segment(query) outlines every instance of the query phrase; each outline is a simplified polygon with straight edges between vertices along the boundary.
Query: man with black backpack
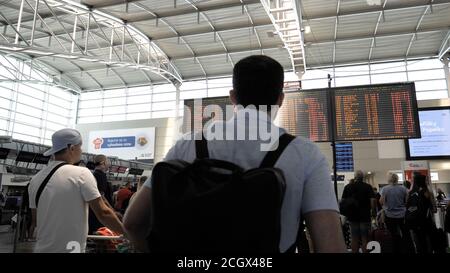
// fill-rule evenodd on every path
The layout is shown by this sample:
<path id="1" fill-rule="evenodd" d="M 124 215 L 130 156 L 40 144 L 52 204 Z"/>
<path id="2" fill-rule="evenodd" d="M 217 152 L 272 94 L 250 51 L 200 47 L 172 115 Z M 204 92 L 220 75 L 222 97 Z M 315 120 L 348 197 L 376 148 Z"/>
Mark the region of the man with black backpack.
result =
<path id="1" fill-rule="evenodd" d="M 281 64 L 266 56 L 251 56 L 238 61 L 233 70 L 233 88 L 230 92 L 230 98 L 233 104 L 245 107 L 236 111 L 234 117 L 226 122 L 220 121 L 212 122 L 201 132 L 190 134 L 176 143 L 167 154 L 164 162 L 157 163 L 152 172 L 152 176 L 132 201 L 124 218 L 124 225 L 128 235 L 138 247 L 152 252 L 231 253 L 269 253 L 294 251 L 301 215 L 310 233 L 315 252 L 346 252 L 340 224 L 337 203 L 330 179 L 330 171 L 326 159 L 315 144 L 305 139 L 287 134 L 285 130 L 273 124 L 274 109 L 282 104 L 284 97 L 283 92 L 284 72 Z M 269 152 L 262 150 L 263 138 L 252 139 L 252 134 L 263 126 L 270 129 L 280 137 L 272 140 L 275 144 Z M 225 127 L 226 140 L 212 139 L 213 131 Z M 238 135 L 250 136 L 242 140 Z M 236 137 L 230 141 L 229 135 Z"/>

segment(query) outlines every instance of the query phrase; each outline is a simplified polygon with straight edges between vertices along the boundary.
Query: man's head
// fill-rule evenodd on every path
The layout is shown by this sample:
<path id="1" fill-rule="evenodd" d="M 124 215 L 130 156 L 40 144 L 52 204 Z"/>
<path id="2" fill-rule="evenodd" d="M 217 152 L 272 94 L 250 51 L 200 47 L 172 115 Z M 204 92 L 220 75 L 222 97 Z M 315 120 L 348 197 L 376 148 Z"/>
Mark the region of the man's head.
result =
<path id="1" fill-rule="evenodd" d="M 234 67 L 233 72 L 233 90 L 230 91 L 230 97 L 233 104 L 237 105 L 239 104 L 245 107 L 249 105 L 254 105 L 258 110 L 260 105 L 267 105 L 269 110 L 271 105 L 276 105 L 281 106 L 284 96 L 282 92 L 284 81 L 284 71 L 282 66 L 275 60 L 269 57 L 261 55 L 253 55 L 240 60 Z"/>
<path id="2" fill-rule="evenodd" d="M 81 148 L 82 144 L 82 138 L 80 133 L 74 129 L 66 128 L 55 132 L 52 136 L 52 148 L 43 154 L 46 156 L 54 155 L 55 160 L 65 161 L 71 164 L 77 163 L 81 160 L 82 150 Z"/>
<path id="3" fill-rule="evenodd" d="M 399 179 L 398 175 L 394 173 L 389 173 L 388 178 L 388 182 L 392 184 L 397 184 Z"/>
<path id="4" fill-rule="evenodd" d="M 94 161 L 96 169 L 98 169 L 104 171 L 108 170 L 109 166 L 110 168 L 110 163 L 108 159 L 105 155 L 101 154 L 94 156 Z"/>
<path id="5" fill-rule="evenodd" d="M 363 182 L 364 178 L 364 174 L 361 170 L 357 170 L 354 175 L 355 182 Z"/>

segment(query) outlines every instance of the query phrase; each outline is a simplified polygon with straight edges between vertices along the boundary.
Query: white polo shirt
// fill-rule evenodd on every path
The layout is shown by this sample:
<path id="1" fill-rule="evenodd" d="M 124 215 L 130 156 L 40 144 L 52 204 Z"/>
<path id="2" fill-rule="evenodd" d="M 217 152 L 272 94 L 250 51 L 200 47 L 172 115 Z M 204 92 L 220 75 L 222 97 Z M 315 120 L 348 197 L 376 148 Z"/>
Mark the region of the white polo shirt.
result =
<path id="1" fill-rule="evenodd" d="M 331 179 L 329 166 L 325 157 L 314 143 L 297 136 L 288 146 L 280 157 L 275 166 L 283 171 L 286 179 L 286 191 L 282 206 L 281 219 L 281 230 L 280 251 L 284 252 L 295 243 L 299 226 L 300 214 L 321 210 L 330 210 L 339 211 Z M 259 167 L 267 151 L 261 151 L 261 144 L 264 141 L 256 140 L 232 141 L 208 140 L 209 158 L 218 159 L 235 163 L 246 170 Z M 247 132 L 255 127 L 250 124 L 259 124 L 266 123 L 275 127 L 281 135 L 286 131 L 274 125 L 266 113 L 255 115 L 247 115 L 241 110 L 236 113 L 233 119 L 225 122 L 221 121 L 214 122 L 209 126 L 225 125 L 227 131 L 235 125 L 234 130 L 243 130 Z M 196 159 L 195 140 L 185 140 L 186 135 L 173 146 L 166 155 L 165 160 L 181 159 L 192 163 Z M 237 119 L 241 120 L 243 114 L 247 124 L 234 122 Z M 150 177 L 144 185 L 151 188 L 151 182 Z M 256 115 L 258 122 L 251 122 Z M 208 139 L 207 130 L 205 134 Z"/>
<path id="2" fill-rule="evenodd" d="M 88 202 L 100 197 L 95 178 L 87 168 L 70 165 L 64 165 L 56 171 L 42 192 L 38 205 L 37 212 L 37 242 L 34 251 L 40 253 L 63 253 L 72 251 L 72 244 L 76 247 L 79 243 L 81 253 L 85 251 L 87 234 L 88 234 Z M 31 181 L 29 188 L 30 208 L 36 208 L 35 198 L 40 185 L 54 167 L 63 161 L 53 161 L 48 164 L 48 166 L 35 175 Z"/>

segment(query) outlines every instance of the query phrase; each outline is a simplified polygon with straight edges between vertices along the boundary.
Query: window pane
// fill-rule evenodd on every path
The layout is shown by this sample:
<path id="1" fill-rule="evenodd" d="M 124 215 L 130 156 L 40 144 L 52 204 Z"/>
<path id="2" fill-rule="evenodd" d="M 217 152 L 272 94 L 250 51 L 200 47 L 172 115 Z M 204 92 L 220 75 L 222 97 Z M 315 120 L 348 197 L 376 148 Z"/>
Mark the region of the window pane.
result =
<path id="1" fill-rule="evenodd" d="M 26 96 L 28 95 L 19 94 L 18 97 L 18 101 L 21 103 L 31 106 L 38 107 L 42 107 L 43 105 L 43 101 L 32 97 Z"/>
<path id="2" fill-rule="evenodd" d="M 7 129 L 8 122 L 6 120 L 2 119 L 0 119 L 0 130 L 4 131 L 8 130 Z M 3 134 L 6 132 L 0 132 Z"/>
<path id="3" fill-rule="evenodd" d="M 222 88 L 216 88 L 208 89 L 208 97 L 228 96 L 231 89 L 231 87 L 226 87 Z"/>
<path id="4" fill-rule="evenodd" d="M 61 107 L 68 108 L 72 107 L 71 106 L 71 103 L 66 100 L 65 100 L 61 98 L 50 95 L 49 98 L 49 103 L 57 105 Z"/>
<path id="5" fill-rule="evenodd" d="M 39 143 L 39 137 L 36 137 L 28 135 L 18 133 L 14 132 L 12 135 L 13 138 L 16 139 L 31 142 L 35 143 Z"/>
<path id="6" fill-rule="evenodd" d="M 207 81 L 208 87 L 208 88 L 225 87 L 231 87 L 232 85 L 232 78 L 230 77 L 227 78 L 213 79 Z"/>
<path id="7" fill-rule="evenodd" d="M 104 98 L 121 97 L 127 96 L 126 95 L 126 89 L 113 89 L 115 90 L 110 90 L 104 91 Z"/>
<path id="8" fill-rule="evenodd" d="M 322 70 L 318 69 L 312 69 L 306 71 L 302 78 L 302 80 L 315 79 L 326 79 L 328 74 L 333 74 L 331 68 L 331 71 Z"/>
<path id="9" fill-rule="evenodd" d="M 171 110 L 167 111 L 163 111 L 153 112 L 152 114 L 152 118 L 160 118 L 173 117 L 175 116 L 175 112 L 174 110 Z"/>
<path id="10" fill-rule="evenodd" d="M 146 119 L 150 119 L 151 115 L 151 113 L 149 112 L 145 113 L 139 113 L 127 114 L 127 120 L 131 120 Z"/>
<path id="11" fill-rule="evenodd" d="M 417 92 L 416 94 L 416 98 L 419 100 L 424 100 L 441 99 L 448 98 L 448 93 L 446 90 L 443 90 L 439 91 L 435 91 L 421 92 Z"/>
<path id="12" fill-rule="evenodd" d="M 439 69 L 435 70 L 426 70 L 420 71 L 408 72 L 408 77 L 409 81 L 423 80 L 434 79 L 444 79 L 445 77 L 444 70 L 442 69 Z"/>
<path id="13" fill-rule="evenodd" d="M 11 102 L 8 99 L 0 98 L 0 107 L 2 108 L 9 109 L 10 107 Z"/>
<path id="14" fill-rule="evenodd" d="M 161 85 L 154 85 L 153 88 L 153 92 L 154 94 L 159 93 L 173 92 L 177 90 L 176 89 L 172 84 L 165 84 Z"/>
<path id="15" fill-rule="evenodd" d="M 71 109 L 70 108 L 66 108 L 60 107 L 56 105 L 50 104 L 48 104 L 47 107 L 48 111 L 53 113 L 58 114 L 65 117 L 69 117 L 71 113 Z"/>
<path id="16" fill-rule="evenodd" d="M 134 105 L 128 105 L 127 108 L 127 112 L 129 113 L 146 112 L 150 111 L 151 109 L 151 105 L 149 104 L 138 104 Z"/>
<path id="17" fill-rule="evenodd" d="M 9 116 L 10 111 L 9 110 L 0 108 L 0 118 L 8 118 Z"/>
<path id="18" fill-rule="evenodd" d="M 48 130 L 49 129 L 53 131 L 55 131 L 68 127 L 60 124 L 58 124 L 51 122 L 47 122 L 46 126 Z"/>
<path id="19" fill-rule="evenodd" d="M 107 107 L 103 108 L 103 115 L 118 114 L 125 114 L 126 112 L 126 106 L 117 106 L 113 107 Z"/>
<path id="20" fill-rule="evenodd" d="M 32 125 L 36 127 L 40 127 L 41 125 L 41 119 L 36 117 L 34 117 L 27 115 L 19 113 L 16 113 L 15 118 L 15 119 L 24 123 Z"/>
<path id="21" fill-rule="evenodd" d="M 154 111 L 167 110 L 171 110 L 175 109 L 175 103 L 174 101 L 172 102 L 163 102 L 153 103 L 152 106 L 152 110 Z"/>
<path id="22" fill-rule="evenodd" d="M 429 90 L 434 90 L 445 89 L 447 88 L 445 80 L 430 80 L 428 81 L 416 81 L 415 84 L 416 91 Z"/>
<path id="23" fill-rule="evenodd" d="M 129 96 L 127 100 L 127 104 L 133 104 L 150 103 L 151 101 L 152 95 L 140 95 L 136 96 Z"/>
<path id="24" fill-rule="evenodd" d="M 167 101 L 172 100 L 176 100 L 176 93 L 168 93 L 164 94 L 157 94 L 153 95 L 153 102 Z"/>
<path id="25" fill-rule="evenodd" d="M 308 80 L 302 81 L 302 89 L 309 89 L 324 88 L 328 87 L 328 80 L 326 79 L 321 79 L 319 80 Z"/>
<path id="26" fill-rule="evenodd" d="M 103 116 L 103 122 L 107 122 L 120 121 L 126 120 L 126 116 L 123 114 L 119 115 L 113 115 Z"/>
<path id="27" fill-rule="evenodd" d="M 361 75 L 368 74 L 369 72 L 369 66 L 367 65 L 359 65 L 357 66 L 339 67 L 335 68 L 335 77 L 346 76 L 357 75 Z"/>
<path id="28" fill-rule="evenodd" d="M 387 63 L 371 64 L 370 69 L 371 69 L 371 73 L 385 73 L 406 71 L 405 62 L 393 62 L 391 63 Z"/>
<path id="29" fill-rule="evenodd" d="M 0 93 L 0 97 L 8 99 L 11 99 L 13 95 L 13 91 L 10 90 L 2 86 L 1 85 L 3 83 L 0 83 Z"/>
<path id="30" fill-rule="evenodd" d="M 408 61 L 408 71 L 413 70 L 419 70 L 435 68 L 442 68 L 443 66 L 443 64 L 437 59 L 429 59 L 427 60 L 418 60 Z"/>
<path id="31" fill-rule="evenodd" d="M 28 115 L 37 116 L 41 117 L 42 115 L 42 110 L 26 105 L 18 103 L 17 106 L 16 111 L 20 113 L 23 113 Z"/>
<path id="32" fill-rule="evenodd" d="M 126 104 L 126 100 L 125 97 L 120 97 L 122 98 L 111 98 L 109 99 L 105 98 L 103 104 L 105 107 L 119 105 L 124 105 Z"/>
<path id="33" fill-rule="evenodd" d="M 357 76 L 340 78 L 336 78 L 336 86 L 340 87 L 341 86 L 346 86 L 361 85 L 365 85 L 370 84 L 370 79 L 368 75 L 366 76 Z"/>
<path id="34" fill-rule="evenodd" d="M 14 126 L 14 132 L 17 133 L 25 134 L 33 136 L 39 136 L 40 132 L 39 128 L 38 128 L 31 126 L 18 123 L 17 122 Z"/>
<path id="35" fill-rule="evenodd" d="M 99 100 L 94 100 L 80 101 L 80 108 L 85 108 L 100 107 L 102 106 L 102 102 L 100 98 Z"/>
<path id="36" fill-rule="evenodd" d="M 45 87 L 44 85 L 40 85 L 36 84 L 35 85 L 29 84 L 19 84 L 18 92 L 25 95 L 29 97 L 32 97 L 38 99 L 42 101 L 45 99 L 45 92 L 39 90 L 43 90 Z"/>
<path id="37" fill-rule="evenodd" d="M 102 108 L 98 107 L 100 108 L 92 108 L 84 109 L 80 109 L 78 114 L 80 117 L 91 116 L 102 115 Z"/>
<path id="38" fill-rule="evenodd" d="M 47 120 L 66 126 L 68 125 L 68 119 L 64 117 L 59 116 L 59 115 L 48 113 L 47 116 Z"/>
<path id="39" fill-rule="evenodd" d="M 180 90 L 182 91 L 187 90 L 191 90 L 206 89 L 207 87 L 206 81 L 193 81 L 191 82 L 182 82 L 184 83 L 180 86 Z"/>
<path id="40" fill-rule="evenodd" d="M 97 99 L 101 99 L 102 97 L 102 91 L 97 91 L 93 92 L 89 92 L 83 93 L 80 95 L 80 100 L 86 100 Z"/>
<path id="41" fill-rule="evenodd" d="M 371 75 L 371 78 L 372 84 L 383 83 L 391 83 L 402 82 L 407 81 L 406 74 L 407 73 L 389 73 L 387 74 L 381 74 Z"/>
<path id="42" fill-rule="evenodd" d="M 78 119 L 78 123 L 80 124 L 89 123 L 97 123 L 101 121 L 102 119 L 102 117 L 100 116 L 93 116 L 91 117 L 81 117 Z"/>
<path id="43" fill-rule="evenodd" d="M 131 95 L 138 95 L 151 94 L 152 90 L 152 87 L 150 86 L 143 86 L 141 87 L 137 87 L 129 88 L 128 90 L 128 94 Z"/>
<path id="44" fill-rule="evenodd" d="M 180 94 L 180 98 L 181 100 L 188 99 L 197 98 L 201 98 L 206 97 L 206 89 L 202 90 L 186 91 L 181 92 Z"/>

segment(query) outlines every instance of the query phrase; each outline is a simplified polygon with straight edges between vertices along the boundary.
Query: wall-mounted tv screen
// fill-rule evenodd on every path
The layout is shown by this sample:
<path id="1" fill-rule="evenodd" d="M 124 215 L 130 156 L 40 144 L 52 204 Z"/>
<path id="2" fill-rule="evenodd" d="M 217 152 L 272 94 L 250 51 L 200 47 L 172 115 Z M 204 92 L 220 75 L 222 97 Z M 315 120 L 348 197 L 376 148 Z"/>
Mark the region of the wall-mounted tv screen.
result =
<path id="1" fill-rule="evenodd" d="M 422 137 L 418 139 L 413 139 L 405 140 L 406 156 L 408 160 L 433 159 L 450 159 L 450 106 L 448 107 L 443 107 L 423 108 L 419 110 L 419 115 L 421 135 Z"/>

